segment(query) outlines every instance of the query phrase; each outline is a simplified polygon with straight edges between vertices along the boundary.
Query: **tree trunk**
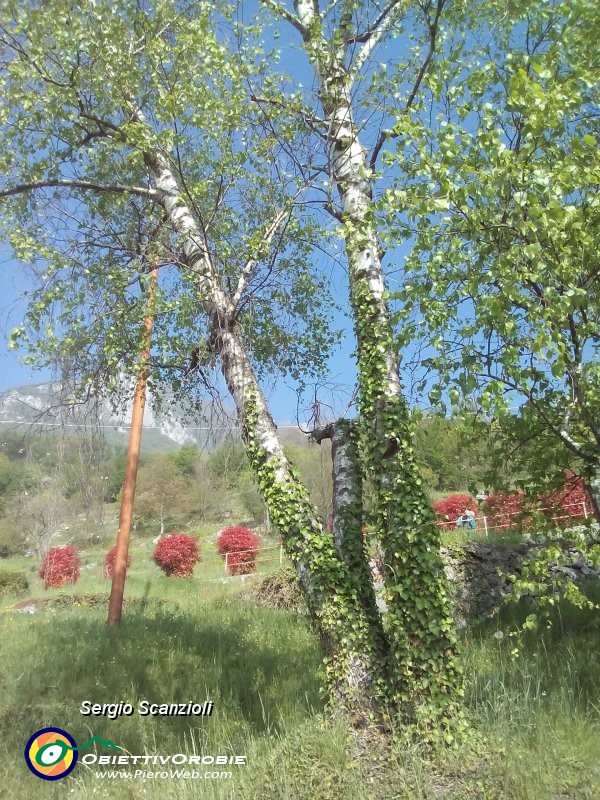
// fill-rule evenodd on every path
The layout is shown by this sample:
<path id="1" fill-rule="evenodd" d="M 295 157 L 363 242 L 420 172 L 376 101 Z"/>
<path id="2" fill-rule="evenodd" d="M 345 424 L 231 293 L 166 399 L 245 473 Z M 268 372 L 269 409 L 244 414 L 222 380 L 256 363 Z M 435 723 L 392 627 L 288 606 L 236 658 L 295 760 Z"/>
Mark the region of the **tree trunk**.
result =
<path id="1" fill-rule="evenodd" d="M 345 564 L 338 557 L 331 538 L 323 528 L 309 500 L 307 492 L 285 456 L 273 421 L 251 365 L 230 298 L 220 287 L 203 237 L 181 196 L 175 179 L 164 157 L 158 153 L 147 153 L 145 158 L 160 194 L 161 203 L 174 230 L 179 235 L 186 263 L 195 275 L 199 301 L 211 320 L 210 348 L 220 359 L 222 372 L 237 409 L 251 465 L 267 506 L 271 522 L 281 533 L 285 550 L 294 565 L 325 655 L 325 672 L 329 704 L 333 709 L 357 715 L 360 720 L 380 715 L 385 694 L 387 674 L 380 656 L 377 633 L 363 607 L 353 577 Z"/>
<path id="2" fill-rule="evenodd" d="M 220 324 L 213 338 L 213 348 L 221 360 L 223 374 L 236 405 L 242 424 L 242 435 L 247 446 L 249 459 L 266 502 L 271 520 L 282 536 L 285 550 L 294 564 L 310 612 L 317 629 L 326 658 L 326 676 L 329 694 L 329 704 L 334 710 L 348 712 L 360 720 L 380 714 L 387 676 L 385 662 L 382 658 L 378 621 L 366 613 L 356 577 L 338 556 L 331 538 L 320 522 L 306 490 L 285 456 L 275 426 L 255 377 L 243 345 L 241 332 L 237 326 Z"/>
<path id="3" fill-rule="evenodd" d="M 403 397 L 398 373 L 399 361 L 386 302 L 377 236 L 371 220 L 371 193 L 362 176 L 367 168 L 362 149 L 355 137 L 350 145 L 338 136 L 332 143 L 333 169 L 344 211 L 346 247 L 350 266 L 351 302 L 355 323 L 359 377 L 359 406 L 361 414 L 361 440 L 365 471 L 373 486 L 374 528 L 382 547 L 385 612 L 384 625 L 391 643 L 396 669 L 395 699 L 402 713 L 427 725 L 456 716 L 461 692 L 461 677 L 456 656 L 456 640 L 444 573 L 439 552 L 439 531 L 414 458 L 413 437 L 408 407 Z"/>
<path id="4" fill-rule="evenodd" d="M 325 113 L 330 171 L 341 201 L 342 223 L 349 266 L 350 298 L 355 326 L 359 380 L 360 435 L 365 476 L 372 481 L 374 497 L 374 528 L 382 548 L 384 564 L 384 627 L 391 645 L 396 681 L 390 688 L 391 699 L 403 717 L 409 717 L 425 729 L 444 727 L 459 716 L 462 687 L 455 632 L 439 548 L 439 532 L 414 458 L 409 409 L 403 397 L 399 374 L 399 358 L 389 315 L 372 200 L 372 173 L 353 118 L 352 93 L 355 74 L 346 66 L 348 33 L 341 21 L 337 40 L 324 41 L 313 3 L 297 1 L 295 6 L 303 31 L 304 40 L 319 82 L 319 96 Z"/>
<path id="5" fill-rule="evenodd" d="M 362 472 L 361 468 L 357 426 L 355 422 L 341 419 L 331 426 L 333 489 L 333 535 L 334 545 L 339 556 L 347 566 L 356 583 L 357 591 L 366 614 L 373 622 L 374 630 L 377 630 L 382 657 L 389 658 L 389 643 L 385 636 L 378 611 L 372 573 L 368 557 L 367 544 L 364 533 L 363 518 Z"/>

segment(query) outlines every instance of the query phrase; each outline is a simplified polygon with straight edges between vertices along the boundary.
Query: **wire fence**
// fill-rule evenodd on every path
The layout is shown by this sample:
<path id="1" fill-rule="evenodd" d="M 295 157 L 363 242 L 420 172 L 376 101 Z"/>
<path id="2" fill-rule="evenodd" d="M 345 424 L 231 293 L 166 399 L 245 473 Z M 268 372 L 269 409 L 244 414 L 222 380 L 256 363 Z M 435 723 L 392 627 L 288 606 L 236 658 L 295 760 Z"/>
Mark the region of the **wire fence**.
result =
<path id="1" fill-rule="evenodd" d="M 249 550 L 226 552 L 222 556 L 217 553 L 207 553 L 203 558 L 203 563 L 209 563 L 221 562 L 225 573 L 229 571 L 230 563 L 236 563 L 239 556 L 254 555 L 254 562 L 257 568 L 264 564 L 271 564 L 275 562 L 281 566 L 286 558 L 283 544 Z M 476 529 L 484 531 L 486 535 L 491 532 L 518 528 L 518 523 L 524 516 L 523 512 L 502 512 L 503 517 L 509 516 L 517 521 L 492 525 L 487 515 L 475 516 Z M 590 515 L 588 507 L 585 501 L 564 505 L 562 509 L 577 509 L 577 512 L 551 516 L 552 521 L 556 522 L 581 518 L 588 519 Z M 442 521 L 438 524 L 445 530 L 456 530 L 456 521 Z M 536 509 L 537 512 L 554 511 L 551 507 Z"/>
<path id="2" fill-rule="evenodd" d="M 214 563 L 221 560 L 225 572 L 229 572 L 230 558 L 236 557 L 236 562 L 238 556 L 254 554 L 254 561 L 257 568 L 262 565 L 276 562 L 281 566 L 286 558 L 283 544 L 255 549 L 226 553 L 221 556 L 217 553 L 209 553 L 203 556 L 203 562 Z M 508 530 L 518 527 L 519 522 L 531 512 L 503 512 L 501 516 L 514 518 L 515 522 L 510 521 L 499 524 L 492 524 L 488 515 L 474 516 L 476 528 L 488 535 L 490 532 Z M 549 518 L 554 522 L 584 518 L 588 520 L 590 513 L 585 501 L 562 505 L 562 510 L 574 509 L 574 512 L 562 514 L 553 514 Z M 445 522 L 439 522 L 440 527 L 445 530 L 454 530 L 457 526 L 457 520 Z M 551 507 L 535 509 L 536 512 L 556 511 Z"/>
<path id="3" fill-rule="evenodd" d="M 512 512 L 502 510 L 496 516 L 504 518 L 509 518 L 509 522 L 499 523 L 494 523 L 495 516 L 489 515 L 483 515 L 472 517 L 476 524 L 474 529 L 483 530 L 486 535 L 490 532 L 514 529 L 534 513 L 540 513 L 556 511 L 554 507 L 546 507 Z M 553 514 L 547 517 L 556 523 L 564 520 L 589 519 L 590 513 L 585 501 L 562 505 L 564 511 L 570 508 L 579 510 L 575 513 Z M 437 523 L 443 531 L 468 528 L 468 525 L 459 525 L 457 520 L 441 520 Z"/>
<path id="4" fill-rule="evenodd" d="M 227 552 L 222 555 L 217 552 L 207 552 L 202 554 L 202 561 L 200 565 L 221 567 L 225 573 L 229 573 L 231 567 L 235 568 L 239 563 L 244 563 L 246 557 L 250 556 L 247 561 L 254 562 L 256 569 L 268 564 L 276 564 L 281 566 L 287 558 L 282 544 L 239 551 L 233 551 Z M 486 535 L 491 532 L 518 528 L 518 523 L 524 516 L 523 512 L 502 512 L 502 517 L 511 517 L 516 520 L 498 524 L 492 524 L 488 515 L 475 516 L 476 529 L 484 531 Z M 564 505 L 563 509 L 577 509 L 576 513 L 567 513 L 563 515 L 553 515 L 549 518 L 556 522 L 581 518 L 588 519 L 591 514 L 585 501 Z M 456 520 L 452 521 L 442 521 L 438 523 L 443 530 L 453 530 L 457 528 Z M 552 511 L 556 509 L 550 507 L 537 509 L 536 512 Z"/>
<path id="5" fill-rule="evenodd" d="M 215 580 L 225 575 L 234 576 L 263 571 L 268 572 L 270 568 L 282 565 L 287 558 L 282 544 L 278 544 L 249 550 L 228 552 L 221 555 L 215 551 L 202 551 L 200 560 L 195 564 L 193 577 L 202 581 L 209 580 Z M 82 570 L 91 569 L 91 578 L 103 586 L 110 580 L 104 558 L 95 559 L 84 566 Z M 128 568 L 128 574 L 135 571 L 145 559 L 143 554 L 134 554 L 132 568 Z M 151 561 L 151 552 L 144 555 Z M 247 568 L 250 564 L 254 565 Z"/>
<path id="6" fill-rule="evenodd" d="M 228 572 L 230 565 L 235 568 L 239 564 L 247 563 L 252 560 L 257 566 L 269 563 L 277 562 L 281 567 L 285 556 L 283 544 L 268 547 L 239 551 L 225 552 L 222 557 L 211 553 L 208 556 L 215 561 L 221 558 L 225 572 Z M 246 562 L 243 556 L 255 556 Z"/>
<path id="7" fill-rule="evenodd" d="M 203 580 L 208 574 L 217 579 L 219 575 L 241 575 L 248 572 L 257 572 L 287 563 L 288 558 L 281 543 L 240 551 L 230 551 L 221 555 L 216 549 L 204 550 L 196 568 L 196 575 Z M 476 526 L 472 532 L 487 534 L 495 532 L 500 532 L 517 529 L 524 519 L 532 515 L 530 511 L 512 512 L 502 510 L 499 514 L 509 521 L 493 524 L 491 515 L 481 515 L 473 517 Z M 548 515 L 548 518 L 557 523 L 567 520 L 588 519 L 592 516 L 589 506 L 584 500 L 562 506 L 562 510 L 568 513 Z M 457 520 L 438 520 L 439 527 L 444 531 L 457 530 Z M 106 581 L 107 577 L 104 560 L 88 566 L 97 566 L 99 579 Z M 548 507 L 535 509 L 535 512 L 553 512 L 555 508 Z M 373 533 L 365 529 L 364 534 L 368 536 Z"/>
<path id="8" fill-rule="evenodd" d="M 252 549 L 226 552 L 222 555 L 215 551 L 202 552 L 202 557 L 197 566 L 201 571 L 204 566 L 207 571 L 214 567 L 216 572 L 221 570 L 226 574 L 230 572 L 234 575 L 238 569 L 242 575 L 244 565 L 254 564 L 253 571 L 268 564 L 281 566 L 286 556 L 282 544 L 269 546 Z"/>

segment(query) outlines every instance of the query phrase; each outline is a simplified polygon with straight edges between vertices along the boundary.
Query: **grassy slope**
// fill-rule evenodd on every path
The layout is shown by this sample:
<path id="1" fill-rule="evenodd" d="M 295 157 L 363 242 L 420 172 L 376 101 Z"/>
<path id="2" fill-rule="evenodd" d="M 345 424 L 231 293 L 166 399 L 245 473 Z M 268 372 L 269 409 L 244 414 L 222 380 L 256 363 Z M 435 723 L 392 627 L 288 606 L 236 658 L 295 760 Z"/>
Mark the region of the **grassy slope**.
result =
<path id="1" fill-rule="evenodd" d="M 2 598 L 0 620 L 0 798 L 148 798 L 182 800 L 190 798 L 287 798 L 294 800 L 386 799 L 514 800 L 589 799 L 600 797 L 600 624 L 597 616 L 573 614 L 544 636 L 530 636 L 519 659 L 511 659 L 512 639 L 495 640 L 493 627 L 465 634 L 465 659 L 468 707 L 473 721 L 475 740 L 460 751 L 428 757 L 415 749 L 390 750 L 374 738 L 360 746 L 350 741 L 342 726 L 329 727 L 323 721 L 317 675 L 319 659 L 314 638 L 305 619 L 294 614 L 245 606 L 236 594 L 249 583 L 235 578 L 224 583 L 218 562 L 193 579 L 180 581 L 161 577 L 149 560 L 150 542 L 137 541 L 127 595 L 147 598 L 145 604 L 128 608 L 122 628 L 111 631 L 104 626 L 105 606 L 79 606 L 45 610 L 32 615 L 12 612 L 10 599 Z M 231 780 L 101 780 L 80 763 L 69 778 L 49 784 L 29 774 L 22 757 L 24 744 L 35 729 L 52 725 L 65 728 L 81 743 L 93 733 L 112 740 L 132 753 L 219 753 L 248 755 L 248 767 L 234 767 Z M 216 708 L 211 718 L 125 717 L 112 721 L 104 717 L 82 717 L 79 712 L 80 701 L 134 703 L 141 698 L 170 702 L 212 699 Z M 98 566 L 90 568 L 70 593 L 107 591 Z M 32 596 L 57 596 L 62 592 L 33 586 Z M 92 564 L 100 555 L 90 550 L 85 559 Z"/>

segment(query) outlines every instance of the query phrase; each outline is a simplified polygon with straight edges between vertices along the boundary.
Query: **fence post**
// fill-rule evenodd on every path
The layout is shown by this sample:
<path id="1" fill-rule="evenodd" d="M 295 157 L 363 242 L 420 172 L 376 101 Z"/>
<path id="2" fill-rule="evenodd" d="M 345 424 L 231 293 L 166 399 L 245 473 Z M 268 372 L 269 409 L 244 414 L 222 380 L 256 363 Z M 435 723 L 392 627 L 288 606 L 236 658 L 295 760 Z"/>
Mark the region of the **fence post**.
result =
<path id="1" fill-rule="evenodd" d="M 227 550 L 225 553 L 225 572 L 229 571 L 228 570 L 228 556 L 229 554 Z"/>
<path id="2" fill-rule="evenodd" d="M 588 518 L 587 507 L 585 501 L 582 501 L 582 502 L 584 517 L 586 519 Z"/>
<path id="3" fill-rule="evenodd" d="M 280 547 L 280 566 L 282 565 L 283 561 L 284 550 L 283 549 L 283 544 L 281 544 Z"/>
<path id="4" fill-rule="evenodd" d="M 486 538 L 488 536 L 488 532 L 487 517 L 484 515 L 482 519 L 484 524 L 485 534 Z"/>

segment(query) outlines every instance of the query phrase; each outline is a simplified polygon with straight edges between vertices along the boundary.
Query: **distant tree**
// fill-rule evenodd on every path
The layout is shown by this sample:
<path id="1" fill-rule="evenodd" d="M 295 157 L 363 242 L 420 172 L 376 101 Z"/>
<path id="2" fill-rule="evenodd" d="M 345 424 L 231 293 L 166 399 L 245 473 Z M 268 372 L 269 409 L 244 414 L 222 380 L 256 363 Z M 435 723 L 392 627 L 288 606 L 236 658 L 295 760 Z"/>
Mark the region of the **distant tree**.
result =
<path id="1" fill-rule="evenodd" d="M 464 410 L 449 417 L 442 413 L 432 412 L 415 414 L 415 455 L 418 463 L 421 467 L 430 469 L 435 476 L 436 489 L 448 491 L 456 490 L 473 491 L 485 485 L 491 468 L 491 452 L 493 448 L 493 437 L 488 426 L 477 426 L 474 414 Z"/>
<path id="2" fill-rule="evenodd" d="M 325 522 L 332 513 L 332 471 L 331 442 L 327 439 L 318 447 L 311 443 L 306 441 L 302 444 L 285 443 L 284 448 L 286 453 L 298 471 L 303 481 L 310 493 L 311 501 L 318 510 L 322 520 Z"/>
<path id="3" fill-rule="evenodd" d="M 190 484 L 182 474 L 172 459 L 166 454 L 156 454 L 139 470 L 136 491 L 134 509 L 136 515 L 147 525 L 154 523 L 158 523 L 160 527 L 160 536 L 164 535 L 165 527 L 189 521 L 190 509 Z"/>
<path id="4" fill-rule="evenodd" d="M 19 472 L 17 465 L 4 453 L 0 453 L 0 515 L 2 512 L 11 494 L 15 491 Z"/>
<path id="5" fill-rule="evenodd" d="M 56 459 L 54 469 L 62 485 L 62 493 L 84 516 L 91 537 L 97 539 L 104 522 L 104 503 L 106 491 L 108 449 L 101 434 L 89 432 L 85 434 L 55 436 L 47 445 Z"/>
<path id="6" fill-rule="evenodd" d="M 255 524 L 261 524 L 267 521 L 268 517 L 268 513 L 266 505 L 252 475 L 248 472 L 243 475 L 238 488 L 238 492 L 244 508 L 248 513 Z"/>
<path id="7" fill-rule="evenodd" d="M 196 445 L 184 445 L 174 453 L 169 455 L 179 472 L 183 475 L 189 478 L 194 474 L 194 468 L 200 457 L 200 453 Z"/>
<path id="8" fill-rule="evenodd" d="M 227 496 L 223 492 L 222 485 L 214 476 L 210 470 L 206 458 L 199 457 L 193 462 L 191 475 L 188 479 L 189 485 L 189 503 L 193 518 L 205 519 L 217 511 L 222 511 L 223 504 L 227 502 Z"/>
<path id="9" fill-rule="evenodd" d="M 214 479 L 220 482 L 225 489 L 230 489 L 237 486 L 249 469 L 249 465 L 248 458 L 243 443 L 233 439 L 226 439 L 208 458 L 208 468 Z"/>
<path id="10" fill-rule="evenodd" d="M 112 502 L 116 501 L 122 489 L 124 480 L 125 458 L 125 450 L 118 450 L 111 455 L 107 464 L 106 472 L 107 476 L 104 489 L 104 499 L 108 502 Z"/>
<path id="11" fill-rule="evenodd" d="M 43 478 L 40 486 L 34 490 L 24 490 L 13 496 L 7 508 L 5 520 L 7 524 L 12 524 L 17 539 L 22 539 L 28 549 L 32 549 L 40 555 L 48 549 L 62 531 L 70 527 L 77 513 L 76 507 L 63 495 L 60 479 L 55 475 Z"/>

